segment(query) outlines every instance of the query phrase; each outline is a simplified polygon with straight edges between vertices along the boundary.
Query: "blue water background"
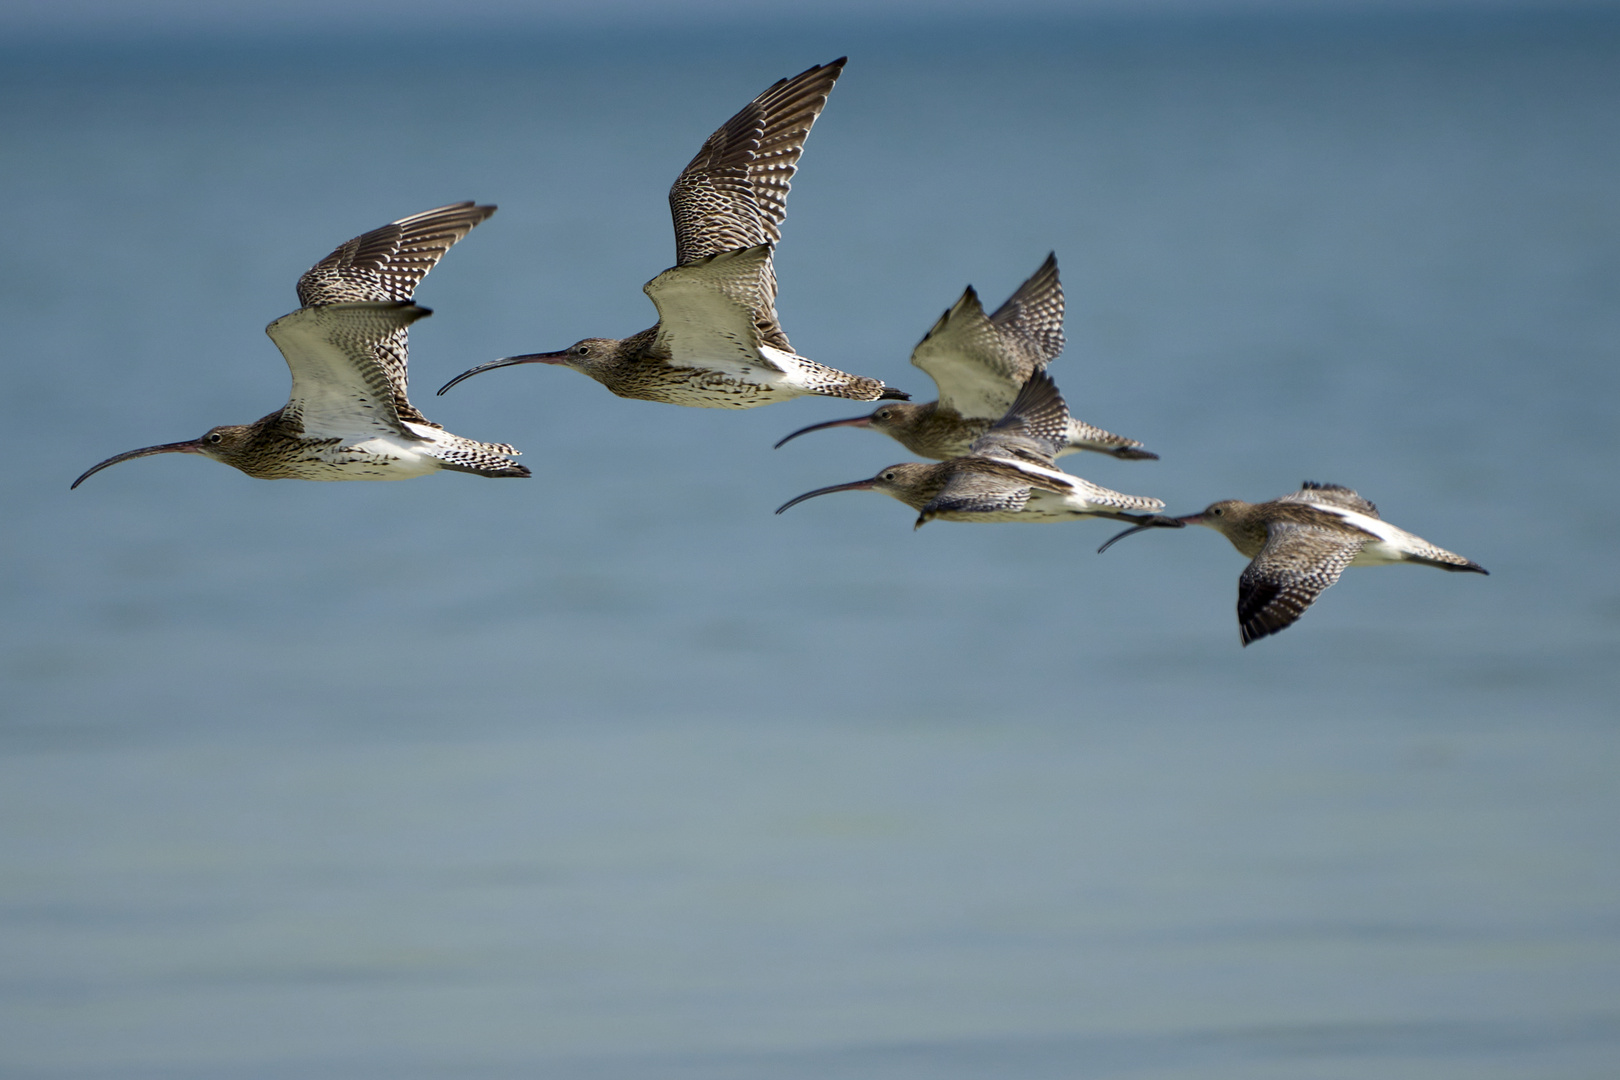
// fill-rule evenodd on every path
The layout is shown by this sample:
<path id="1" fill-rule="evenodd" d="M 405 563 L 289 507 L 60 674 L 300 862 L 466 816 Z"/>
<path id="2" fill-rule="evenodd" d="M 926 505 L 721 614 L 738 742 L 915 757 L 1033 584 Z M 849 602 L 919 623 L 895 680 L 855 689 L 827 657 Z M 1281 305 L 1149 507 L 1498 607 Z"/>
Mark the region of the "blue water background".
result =
<path id="1" fill-rule="evenodd" d="M 1152 22 L 740 30 L 712 37 L 468 35 L 8 51 L 0 68 L 0 192 L 9 211 L 0 275 L 0 418 L 7 436 L 0 774 L 0 1074 L 32 1080 L 385 1077 L 786 1078 L 1594 1078 L 1620 1069 L 1620 579 L 1614 559 L 1620 527 L 1620 21 L 1547 19 Z M 1308 478 L 1355 486 L 1396 523 L 1491 568 L 1489 579 L 1406 568 L 1350 571 L 1293 630 L 1241 650 L 1232 609 L 1242 558 L 1211 532 L 1145 535 L 1095 556 L 1109 524 L 922 528 L 894 501 L 855 493 L 770 513 L 802 490 L 867 476 L 908 454 L 876 434 L 834 430 L 771 449 L 792 428 L 862 410 L 819 398 L 734 414 L 622 401 L 576 373 L 528 366 L 430 393 L 472 363 L 649 325 L 641 283 L 673 260 L 664 190 L 711 129 L 771 81 L 848 51 L 852 60 L 807 148 L 777 257 L 782 322 L 801 353 L 931 396 L 908 351 L 968 282 L 994 305 L 1055 249 L 1068 293 L 1068 351 L 1052 368 L 1078 416 L 1148 442 L 1162 462 L 1068 457 L 1069 470 L 1189 513 L 1217 497 L 1274 498 Z M 412 330 L 416 402 L 455 433 L 519 444 L 535 478 L 518 483 L 447 474 L 401 484 L 265 483 L 188 455 L 137 460 L 66 488 L 101 457 L 261 416 L 285 400 L 287 371 L 260 327 L 294 307 L 294 279 L 341 240 L 396 217 L 462 198 L 501 204 L 419 290 L 436 315 Z"/>

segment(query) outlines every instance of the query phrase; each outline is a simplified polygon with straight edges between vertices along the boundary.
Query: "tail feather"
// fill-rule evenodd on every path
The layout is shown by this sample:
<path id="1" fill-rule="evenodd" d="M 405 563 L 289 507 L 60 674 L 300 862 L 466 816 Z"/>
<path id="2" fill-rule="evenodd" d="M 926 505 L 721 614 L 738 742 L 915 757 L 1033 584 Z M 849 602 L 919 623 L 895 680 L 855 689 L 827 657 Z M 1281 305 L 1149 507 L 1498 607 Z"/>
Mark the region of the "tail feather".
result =
<path id="1" fill-rule="evenodd" d="M 887 386 L 880 380 L 849 374 L 803 358 L 798 358 L 803 370 L 804 384 L 813 394 L 862 401 L 885 399 L 909 400 L 909 395 Z"/>
<path id="2" fill-rule="evenodd" d="M 1126 511 L 1130 510 L 1155 512 L 1163 509 L 1165 504 L 1157 498 L 1130 495 L 1109 489 L 1081 480 L 1078 489 L 1079 493 L 1089 502 L 1101 508 Z M 1132 518 L 1125 518 L 1121 520 L 1136 520 Z"/>
<path id="3" fill-rule="evenodd" d="M 1451 572 L 1473 572 L 1488 576 L 1490 572 L 1480 565 L 1470 560 L 1455 557 L 1458 561 L 1435 559 L 1420 559 L 1416 560 L 1426 565 L 1430 565 Z"/>
<path id="4" fill-rule="evenodd" d="M 509 444 L 484 443 L 456 436 L 451 436 L 434 448 L 434 455 L 441 463 L 442 468 L 453 471 L 470 473 L 488 477 L 528 477 L 532 474 L 528 468 L 510 460 L 521 453 Z"/>
<path id="5" fill-rule="evenodd" d="M 1488 571 L 1478 564 L 1470 560 L 1417 537 L 1413 537 L 1415 550 L 1409 550 L 1406 556 L 1408 560 L 1454 572 L 1472 572 L 1488 575 Z"/>
<path id="6" fill-rule="evenodd" d="M 1142 442 L 1112 433 L 1071 416 L 1067 438 L 1067 443 L 1059 456 L 1080 451 L 1089 451 L 1107 454 L 1125 460 L 1157 460 L 1160 455 L 1144 449 Z"/>
<path id="7" fill-rule="evenodd" d="M 525 465 L 510 464 L 502 467 L 493 467 L 482 465 L 471 465 L 454 462 L 447 459 L 441 459 L 442 463 L 441 467 L 445 470 L 473 474 L 488 478 L 528 478 L 533 474 Z"/>

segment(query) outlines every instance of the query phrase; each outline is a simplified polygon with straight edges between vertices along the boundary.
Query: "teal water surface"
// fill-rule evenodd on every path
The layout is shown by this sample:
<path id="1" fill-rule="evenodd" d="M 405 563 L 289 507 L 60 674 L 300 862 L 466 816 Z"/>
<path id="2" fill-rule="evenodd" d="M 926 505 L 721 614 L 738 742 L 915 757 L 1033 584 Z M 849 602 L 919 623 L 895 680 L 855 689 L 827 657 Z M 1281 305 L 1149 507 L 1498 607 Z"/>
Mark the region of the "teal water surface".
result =
<path id="1" fill-rule="evenodd" d="M 677 1077 L 1600 1078 L 1620 1060 L 1620 860 L 1616 860 L 1620 588 L 1613 562 L 1620 375 L 1620 27 L 1546 19 L 1509 22 L 991 27 L 842 36 L 832 27 L 714 41 L 387 39 L 388 48 L 260 44 L 14 56 L 0 77 L 0 190 L 12 212 L 0 294 L 8 449 L 0 815 L 0 1073 L 25 1078 Z M 664 190 L 711 129 L 770 81 L 848 51 L 852 60 L 804 155 L 777 259 L 783 323 L 801 353 L 930 396 L 908 350 L 968 282 L 995 304 L 1055 249 L 1068 293 L 1068 350 L 1052 370 L 1079 416 L 1148 442 L 1161 462 L 1067 457 L 1068 469 L 1188 513 L 1219 497 L 1274 498 L 1307 478 L 1355 486 L 1396 523 L 1490 567 L 1489 579 L 1400 568 L 1350 572 L 1290 631 L 1242 650 L 1232 609 L 1241 557 L 1208 531 L 1143 536 L 1097 556 L 1110 525 L 925 527 L 894 501 L 853 493 L 770 513 L 802 490 L 870 475 L 907 453 L 871 432 L 823 432 L 771 450 L 793 428 L 861 410 L 820 398 L 734 414 L 622 401 L 575 373 L 531 366 L 487 374 L 438 399 L 430 391 L 473 363 L 650 324 L 640 285 L 673 258 Z M 110 454 L 256 418 L 284 401 L 287 372 L 260 327 L 294 307 L 295 277 L 339 241 L 390 219 L 461 198 L 501 204 L 420 289 L 435 315 L 412 330 L 417 403 L 455 433 L 518 444 L 535 478 L 503 483 L 447 474 L 401 484 L 266 483 L 182 454 L 122 464 L 68 493 L 74 475 Z"/>

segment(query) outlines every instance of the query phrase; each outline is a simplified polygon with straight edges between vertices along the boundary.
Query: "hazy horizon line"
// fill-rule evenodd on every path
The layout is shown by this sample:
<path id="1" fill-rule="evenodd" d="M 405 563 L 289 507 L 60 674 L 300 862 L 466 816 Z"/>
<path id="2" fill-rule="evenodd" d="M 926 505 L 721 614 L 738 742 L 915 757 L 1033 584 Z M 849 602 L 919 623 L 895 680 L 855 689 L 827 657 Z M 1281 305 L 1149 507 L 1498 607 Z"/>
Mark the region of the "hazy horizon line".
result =
<path id="1" fill-rule="evenodd" d="M 478 0 L 451 8 L 436 0 L 346 0 L 338 4 L 299 0 L 246 9 L 205 0 L 162 0 L 133 9 L 117 0 L 37 1 L 0 8 L 0 52 L 198 45 L 222 46 L 369 39 L 402 40 L 440 37 L 449 42 L 482 40 L 491 35 L 640 38 L 665 35 L 737 38 L 769 32 L 840 30 L 850 34 L 910 31 L 926 34 L 995 27 L 1064 25 L 1132 30 L 1204 30 L 1261 25 L 1309 30 L 1358 26 L 1495 25 L 1620 18 L 1620 0 L 1079 0 L 1013 0 L 990 13 L 970 0 L 866 0 L 825 0 L 813 13 L 799 9 L 762 14 L 751 0 L 696 0 L 677 9 L 653 0 L 607 0 L 587 10 L 560 0 L 526 4 L 518 0 Z"/>

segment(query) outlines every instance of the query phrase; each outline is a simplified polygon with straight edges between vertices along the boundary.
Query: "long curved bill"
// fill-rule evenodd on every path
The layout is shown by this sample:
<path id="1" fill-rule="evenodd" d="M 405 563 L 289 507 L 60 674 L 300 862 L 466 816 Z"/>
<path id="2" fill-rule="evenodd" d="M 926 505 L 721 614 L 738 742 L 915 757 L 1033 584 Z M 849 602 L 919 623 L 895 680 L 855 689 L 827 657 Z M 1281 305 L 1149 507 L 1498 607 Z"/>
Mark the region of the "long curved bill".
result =
<path id="1" fill-rule="evenodd" d="M 452 378 L 437 391 L 437 395 L 443 395 L 452 387 L 476 374 L 492 369 L 530 363 L 560 364 L 564 362 L 568 354 L 567 350 L 537 354 L 528 354 L 503 358 L 476 366 Z"/>
<path id="2" fill-rule="evenodd" d="M 792 499 L 777 509 L 775 513 L 780 514 L 795 505 L 812 498 L 834 492 L 858 490 L 872 490 L 876 483 L 875 479 L 869 479 L 825 487 L 802 494 Z"/>
<path id="3" fill-rule="evenodd" d="M 804 434 L 818 430 L 843 426 L 860 427 L 869 427 L 871 416 L 866 416 L 847 419 L 830 421 L 814 424 L 800 429 L 783 438 L 774 445 L 773 449 L 779 448 L 786 443 Z"/>
<path id="4" fill-rule="evenodd" d="M 1148 515 L 1138 524 L 1115 535 L 1098 548 L 1097 554 L 1101 554 L 1120 540 L 1131 535 L 1156 528 L 1182 528 L 1189 524 L 1196 524 L 1201 515 L 1196 514 L 1183 517 L 1169 517 L 1161 515 Z"/>
<path id="5" fill-rule="evenodd" d="M 90 468 L 77 478 L 69 488 L 74 490 L 85 480 L 94 474 L 110 466 L 130 459 L 172 452 L 202 454 L 202 443 L 199 439 L 153 446 L 139 449 L 120 454 L 105 460 Z"/>

